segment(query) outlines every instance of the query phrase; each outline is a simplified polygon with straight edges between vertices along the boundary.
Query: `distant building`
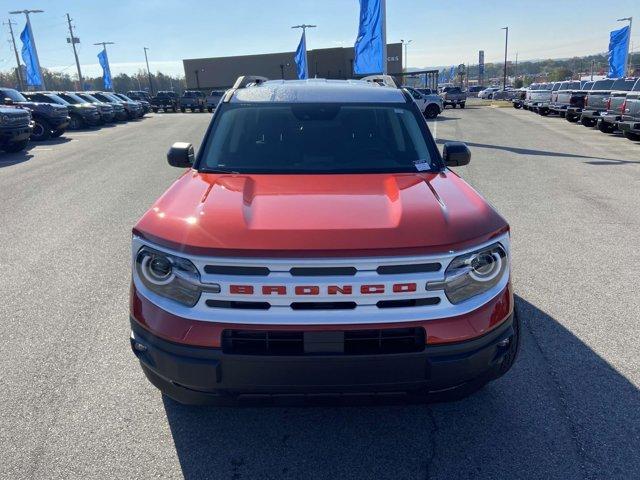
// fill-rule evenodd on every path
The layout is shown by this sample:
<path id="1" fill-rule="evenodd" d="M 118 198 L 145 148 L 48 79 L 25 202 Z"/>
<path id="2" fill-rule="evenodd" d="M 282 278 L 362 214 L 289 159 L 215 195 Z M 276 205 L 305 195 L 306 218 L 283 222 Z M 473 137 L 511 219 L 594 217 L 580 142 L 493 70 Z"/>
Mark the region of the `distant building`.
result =
<path id="1" fill-rule="evenodd" d="M 296 66 L 294 59 L 295 51 L 278 53 L 225 57 L 189 59 L 183 59 L 187 89 L 199 89 L 206 90 L 227 88 L 233 85 L 238 76 L 245 75 L 258 75 L 273 79 L 297 79 Z M 354 52 L 353 48 L 339 48 L 308 50 L 308 63 L 309 77 L 336 79 L 354 78 L 353 71 L 353 64 Z M 398 74 L 402 72 L 403 59 L 401 42 L 387 45 L 387 66 L 389 74 Z"/>

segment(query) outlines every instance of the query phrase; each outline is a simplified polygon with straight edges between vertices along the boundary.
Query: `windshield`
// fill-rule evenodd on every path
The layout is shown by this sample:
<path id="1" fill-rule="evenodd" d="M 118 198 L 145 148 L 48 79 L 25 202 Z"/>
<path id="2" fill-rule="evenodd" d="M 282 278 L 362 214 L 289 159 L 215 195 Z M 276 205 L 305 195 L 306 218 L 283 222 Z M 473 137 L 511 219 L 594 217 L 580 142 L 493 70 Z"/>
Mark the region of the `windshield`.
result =
<path id="1" fill-rule="evenodd" d="M 638 79 L 635 84 L 632 90 L 633 91 L 640 91 L 640 79 Z"/>
<path id="2" fill-rule="evenodd" d="M 632 87 L 634 86 L 635 80 L 635 79 L 628 80 L 626 79 L 619 79 L 614 82 L 612 86 L 612 90 L 621 91 L 631 91 Z"/>
<path id="3" fill-rule="evenodd" d="M 604 80 L 600 80 L 596 81 L 593 85 L 593 90 L 606 90 L 611 88 L 614 82 L 615 81 L 611 79 L 608 79 Z"/>
<path id="4" fill-rule="evenodd" d="M 69 105 L 69 102 L 68 102 L 56 94 L 53 94 L 50 93 L 46 94 L 46 97 L 52 100 L 53 100 L 53 102 L 64 105 Z"/>
<path id="5" fill-rule="evenodd" d="M 91 95 L 89 94 L 83 93 L 78 95 L 82 98 L 83 98 L 92 103 L 102 103 L 102 101 Z"/>
<path id="6" fill-rule="evenodd" d="M 243 173 L 348 173 L 411 172 L 434 169 L 436 150 L 428 146 L 424 121 L 418 118 L 408 104 L 289 104 L 279 103 L 270 105 L 258 104 L 225 104 L 212 127 L 199 163 L 200 171 L 231 171 Z"/>
<path id="7" fill-rule="evenodd" d="M 554 85 L 553 83 L 552 91 L 556 91 L 560 89 L 561 85 L 565 85 L 560 83 L 555 83 Z"/>
<path id="8" fill-rule="evenodd" d="M 59 96 L 68 102 L 68 103 L 73 104 L 78 104 L 87 103 L 87 100 L 82 98 L 75 94 L 67 92 L 59 94 L 61 95 Z"/>
<path id="9" fill-rule="evenodd" d="M 594 82 L 586 82 L 582 88 L 582 89 L 586 91 L 591 90 L 591 89 L 593 86 Z"/>
<path id="10" fill-rule="evenodd" d="M 22 94 L 15 90 L 11 89 L 3 89 L 2 92 L 4 96 L 9 98 L 15 102 L 28 102 L 28 101 Z"/>

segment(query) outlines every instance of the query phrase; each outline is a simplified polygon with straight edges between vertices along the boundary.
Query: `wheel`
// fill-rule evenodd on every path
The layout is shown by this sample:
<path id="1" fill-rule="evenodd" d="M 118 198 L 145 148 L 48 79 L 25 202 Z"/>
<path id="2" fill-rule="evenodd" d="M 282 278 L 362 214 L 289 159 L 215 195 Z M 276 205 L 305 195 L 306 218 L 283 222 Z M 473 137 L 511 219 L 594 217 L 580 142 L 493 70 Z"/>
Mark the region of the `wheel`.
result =
<path id="1" fill-rule="evenodd" d="M 589 128 L 596 126 L 597 121 L 593 119 L 589 118 L 582 118 L 581 121 L 582 125 Z"/>
<path id="2" fill-rule="evenodd" d="M 572 113 L 567 112 L 565 115 L 566 120 L 572 123 L 576 123 L 578 121 L 579 117 L 576 115 Z"/>
<path id="3" fill-rule="evenodd" d="M 436 118 L 437 116 L 440 112 L 440 110 L 438 106 L 434 104 L 430 104 L 425 108 L 424 115 L 426 118 L 431 119 Z"/>
<path id="4" fill-rule="evenodd" d="M 640 141 L 640 134 L 635 133 L 627 131 L 624 131 L 623 133 L 624 137 L 630 140 L 635 141 Z"/>
<path id="5" fill-rule="evenodd" d="M 464 109 L 466 104 L 464 103 L 466 102 L 461 102 L 459 105 L 461 109 Z"/>
<path id="6" fill-rule="evenodd" d="M 598 128 L 601 132 L 609 134 L 614 132 L 616 127 L 611 124 L 602 121 L 598 123 Z"/>
<path id="7" fill-rule="evenodd" d="M 64 132 L 65 134 L 66 129 L 57 129 L 59 130 L 54 130 L 51 135 L 52 138 L 56 138 L 60 137 Z"/>
<path id="8" fill-rule="evenodd" d="M 538 110 L 538 113 L 542 116 L 548 116 L 550 112 L 549 110 L 550 109 L 542 108 Z"/>
<path id="9" fill-rule="evenodd" d="M 209 113 L 212 113 L 213 109 L 212 107 L 208 107 L 207 110 Z"/>
<path id="10" fill-rule="evenodd" d="M 566 111 L 560 111 L 559 114 L 560 117 L 562 118 L 566 118 Z"/>
<path id="11" fill-rule="evenodd" d="M 5 152 L 12 153 L 16 153 L 21 151 L 25 149 L 28 144 L 29 140 L 30 139 L 26 139 L 21 141 L 5 145 L 3 149 Z"/>
<path id="12" fill-rule="evenodd" d="M 37 118 L 35 120 L 35 124 L 31 135 L 31 139 L 35 141 L 43 141 L 49 139 L 51 135 L 51 128 L 49 124 L 46 120 Z"/>
<path id="13" fill-rule="evenodd" d="M 514 103 L 513 106 L 516 109 L 521 109 L 522 107 L 522 105 L 518 103 Z"/>
<path id="14" fill-rule="evenodd" d="M 83 119 L 79 115 L 75 114 L 71 114 L 70 119 L 70 121 L 68 127 L 71 130 L 77 130 L 81 129 L 85 127 L 85 123 Z"/>

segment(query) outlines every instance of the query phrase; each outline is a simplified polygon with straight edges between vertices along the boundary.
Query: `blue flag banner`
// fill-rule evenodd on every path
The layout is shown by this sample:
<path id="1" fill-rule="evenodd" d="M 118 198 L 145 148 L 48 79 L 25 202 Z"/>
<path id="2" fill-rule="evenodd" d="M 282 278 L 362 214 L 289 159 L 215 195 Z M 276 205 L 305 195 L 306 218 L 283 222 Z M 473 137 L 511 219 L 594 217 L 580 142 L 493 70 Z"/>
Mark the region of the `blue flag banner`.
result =
<path id="1" fill-rule="evenodd" d="M 100 64 L 103 70 L 103 79 L 104 89 L 108 91 L 113 89 L 112 83 L 112 79 L 108 60 L 107 53 L 105 48 L 97 55 Z"/>
<path id="2" fill-rule="evenodd" d="M 618 78 L 625 77 L 626 73 L 624 70 L 625 68 L 626 59 L 630 38 L 630 27 L 627 26 L 617 30 L 610 32 L 610 39 L 608 55 L 609 63 L 609 69 L 608 78 Z"/>
<path id="3" fill-rule="evenodd" d="M 297 71 L 298 79 L 307 79 L 308 77 L 307 53 L 306 48 L 306 36 L 303 28 L 303 32 L 295 55 L 295 62 L 297 66 Z"/>
<path id="4" fill-rule="evenodd" d="M 382 0 L 360 0 L 360 6 L 359 27 L 358 36 L 354 48 L 354 73 L 361 75 L 384 73 L 384 44 L 383 23 Z"/>
<path id="5" fill-rule="evenodd" d="M 44 84 L 40 72 L 40 68 L 34 44 L 33 36 L 28 24 L 27 24 L 22 32 L 20 36 L 23 46 L 22 45 L 21 55 L 26 67 L 26 84 L 30 86 L 40 86 Z"/>

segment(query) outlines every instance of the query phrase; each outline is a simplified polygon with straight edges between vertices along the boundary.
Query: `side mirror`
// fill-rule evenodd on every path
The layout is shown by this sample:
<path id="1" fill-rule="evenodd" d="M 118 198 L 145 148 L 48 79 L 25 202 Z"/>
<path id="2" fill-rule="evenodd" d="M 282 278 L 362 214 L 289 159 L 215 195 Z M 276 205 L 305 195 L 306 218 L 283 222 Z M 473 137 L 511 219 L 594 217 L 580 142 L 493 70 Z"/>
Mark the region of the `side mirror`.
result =
<path id="1" fill-rule="evenodd" d="M 7 97 L 5 97 L 4 100 L 4 104 L 7 105 L 13 105 L 14 103 L 12 99 Z"/>
<path id="2" fill-rule="evenodd" d="M 443 158 L 446 166 L 450 167 L 461 166 L 469 164 L 471 157 L 470 151 L 464 142 L 448 142 L 444 144 L 443 151 Z"/>
<path id="3" fill-rule="evenodd" d="M 194 162 L 194 147 L 189 143 L 181 142 L 177 142 L 172 145 L 167 154 L 168 163 L 172 166 L 182 168 L 188 168 L 192 166 Z"/>

